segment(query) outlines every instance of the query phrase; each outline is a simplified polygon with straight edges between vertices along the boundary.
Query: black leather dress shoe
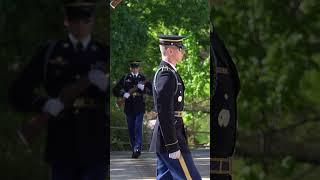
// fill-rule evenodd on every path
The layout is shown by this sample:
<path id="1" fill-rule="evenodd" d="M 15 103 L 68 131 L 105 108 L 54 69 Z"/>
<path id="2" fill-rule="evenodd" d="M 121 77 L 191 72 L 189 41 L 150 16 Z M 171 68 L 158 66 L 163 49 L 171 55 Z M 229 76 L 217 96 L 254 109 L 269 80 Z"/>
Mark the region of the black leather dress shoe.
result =
<path id="1" fill-rule="evenodd" d="M 135 150 L 132 155 L 132 158 L 137 158 L 141 155 L 141 151 L 139 150 Z"/>

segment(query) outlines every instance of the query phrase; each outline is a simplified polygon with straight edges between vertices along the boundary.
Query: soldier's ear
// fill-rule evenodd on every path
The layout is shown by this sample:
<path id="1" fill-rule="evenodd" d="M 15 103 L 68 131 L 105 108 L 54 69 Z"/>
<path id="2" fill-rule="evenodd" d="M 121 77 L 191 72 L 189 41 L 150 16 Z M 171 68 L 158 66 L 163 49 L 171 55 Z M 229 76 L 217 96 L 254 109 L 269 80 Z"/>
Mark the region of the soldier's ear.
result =
<path id="1" fill-rule="evenodd" d="M 166 48 L 165 51 L 165 55 L 167 56 L 171 54 L 172 52 L 170 48 Z"/>

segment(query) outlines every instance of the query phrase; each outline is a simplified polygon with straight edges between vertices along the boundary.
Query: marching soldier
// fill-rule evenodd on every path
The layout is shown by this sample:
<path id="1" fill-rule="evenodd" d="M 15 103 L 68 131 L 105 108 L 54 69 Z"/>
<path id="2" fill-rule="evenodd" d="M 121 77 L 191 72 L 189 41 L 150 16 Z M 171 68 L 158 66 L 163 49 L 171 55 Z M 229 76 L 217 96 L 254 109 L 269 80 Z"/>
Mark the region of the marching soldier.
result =
<path id="1" fill-rule="evenodd" d="M 68 36 L 64 39 L 50 42 L 40 48 L 29 64 L 24 70 L 13 84 L 9 92 L 10 102 L 20 111 L 31 112 L 29 111 L 43 112 L 50 115 L 47 128 L 46 145 L 46 161 L 50 164 L 52 180 L 72 180 L 87 179 L 104 180 L 107 174 L 107 162 L 109 154 L 108 149 L 107 134 L 107 116 L 106 112 L 107 108 L 108 80 L 106 74 L 106 65 L 109 58 L 108 49 L 99 43 L 92 39 L 91 34 L 94 22 L 96 5 L 95 1 L 82 0 L 65 2 L 64 10 L 65 14 L 64 24 L 68 31 Z M 87 78 L 90 84 L 74 101 L 71 105 L 64 104 L 59 95 L 63 88 L 82 78 Z M 46 94 L 39 94 L 34 91 L 42 86 Z"/>
<path id="2" fill-rule="evenodd" d="M 139 61 L 134 61 L 130 63 L 130 70 L 131 72 L 125 75 L 121 78 L 113 89 L 113 93 L 116 97 L 120 97 L 125 102 L 124 111 L 126 118 L 128 128 L 131 147 L 132 153 L 132 158 L 137 158 L 141 155 L 142 141 L 142 128 L 143 118 L 145 110 L 145 105 L 144 94 L 152 95 L 152 87 L 151 83 L 147 82 L 145 76 L 140 72 Z"/>
<path id="3" fill-rule="evenodd" d="M 150 147 L 150 151 L 156 151 L 157 159 L 157 179 L 190 179 L 197 180 L 201 179 L 200 175 L 194 164 L 191 154 L 188 147 L 186 134 L 182 117 L 182 114 L 184 106 L 184 92 L 185 88 L 182 79 L 176 69 L 176 64 L 182 61 L 185 51 L 182 41 L 184 37 L 171 35 L 160 35 L 160 49 L 162 56 L 162 60 L 154 77 L 153 90 L 153 94 L 155 110 L 158 114 L 158 118 L 154 130 L 152 140 Z"/>

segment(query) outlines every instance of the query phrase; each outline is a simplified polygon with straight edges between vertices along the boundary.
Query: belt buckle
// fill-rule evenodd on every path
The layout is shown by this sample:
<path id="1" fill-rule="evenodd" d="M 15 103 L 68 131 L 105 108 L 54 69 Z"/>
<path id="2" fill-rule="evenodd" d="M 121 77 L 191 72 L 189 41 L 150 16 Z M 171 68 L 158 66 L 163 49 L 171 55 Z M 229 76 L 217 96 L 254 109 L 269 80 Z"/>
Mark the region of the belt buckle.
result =
<path id="1" fill-rule="evenodd" d="M 217 73 L 224 74 L 229 74 L 229 72 L 227 68 L 223 67 L 217 67 L 216 69 Z"/>
<path id="2" fill-rule="evenodd" d="M 183 113 L 183 111 L 174 111 L 174 116 L 177 117 L 182 117 Z"/>
<path id="3" fill-rule="evenodd" d="M 231 175 L 232 171 L 232 158 L 228 157 L 226 158 L 211 158 L 211 161 L 217 162 L 219 167 L 216 169 L 211 170 L 211 173 L 216 174 L 227 174 Z M 224 165 L 226 165 L 227 162 L 227 171 L 226 168 Z"/>
<path id="4" fill-rule="evenodd" d="M 79 108 L 92 107 L 96 105 L 95 101 L 93 99 L 89 98 L 78 98 L 78 100 L 77 98 L 73 104 L 74 109 L 75 108 Z"/>
<path id="5" fill-rule="evenodd" d="M 84 99 L 82 98 L 78 98 L 74 101 L 73 106 L 73 107 L 77 108 L 82 107 L 85 103 Z"/>

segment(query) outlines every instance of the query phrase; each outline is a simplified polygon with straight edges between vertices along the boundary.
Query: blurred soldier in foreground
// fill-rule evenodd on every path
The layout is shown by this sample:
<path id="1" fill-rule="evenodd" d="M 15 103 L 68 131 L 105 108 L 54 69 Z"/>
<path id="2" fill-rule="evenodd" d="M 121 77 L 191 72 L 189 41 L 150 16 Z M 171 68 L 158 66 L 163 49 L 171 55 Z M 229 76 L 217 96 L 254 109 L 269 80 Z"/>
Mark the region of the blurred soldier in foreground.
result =
<path id="1" fill-rule="evenodd" d="M 212 97 L 210 106 L 211 132 L 211 144 L 212 148 L 210 150 L 211 161 L 210 168 L 210 177 L 215 180 L 232 180 L 232 157 L 235 149 L 237 120 L 237 105 L 236 101 L 240 88 L 240 82 L 237 69 L 223 42 L 219 37 L 214 27 L 212 25 L 212 30 L 210 34 L 211 48 L 210 61 L 211 77 L 210 81 L 211 87 L 211 93 Z"/>
<path id="2" fill-rule="evenodd" d="M 51 168 L 51 180 L 104 180 L 107 175 L 107 168 L 109 153 L 108 143 L 107 114 L 107 102 L 108 80 L 106 75 L 107 63 L 109 58 L 108 49 L 92 39 L 91 34 L 94 23 L 96 4 L 94 1 L 82 0 L 65 2 L 64 8 L 65 12 L 64 24 L 68 31 L 68 36 L 64 39 L 50 42 L 39 49 L 28 65 L 13 84 L 9 92 L 9 97 L 12 104 L 20 111 L 28 112 L 32 111 L 45 113 L 49 115 L 46 140 L 46 160 L 49 164 Z M 59 95 L 64 88 L 84 78 L 88 80 L 88 86 L 84 89 L 78 89 L 82 92 L 73 100 L 71 104 L 65 104 L 65 102 Z M 43 87 L 45 94 L 39 95 L 34 91 L 40 87 Z M 21 138 L 24 139 L 23 134 L 19 134 Z"/>

